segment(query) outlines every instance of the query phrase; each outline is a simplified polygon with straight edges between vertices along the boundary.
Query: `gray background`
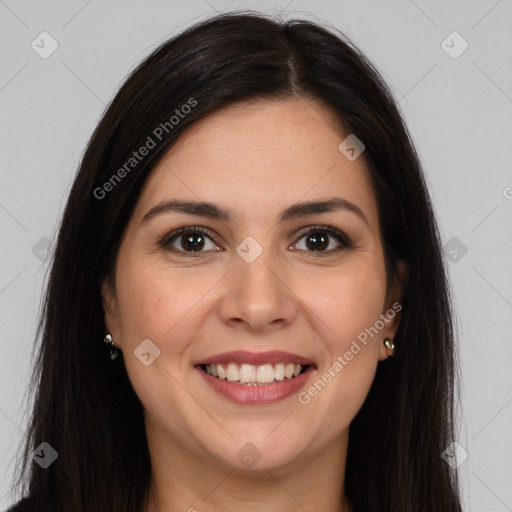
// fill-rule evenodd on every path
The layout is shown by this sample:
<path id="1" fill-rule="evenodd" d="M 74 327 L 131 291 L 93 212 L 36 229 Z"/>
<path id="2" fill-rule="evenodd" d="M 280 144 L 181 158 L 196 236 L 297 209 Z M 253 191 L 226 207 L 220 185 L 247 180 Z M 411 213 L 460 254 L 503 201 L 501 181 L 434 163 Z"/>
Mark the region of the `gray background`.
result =
<path id="1" fill-rule="evenodd" d="M 420 0 L 380 1 L 298 1 L 253 2 L 210 0 L 132 2 L 98 1 L 39 2 L 0 0 L 0 181 L 0 308 L 2 356 L 0 360 L 0 510 L 10 505 L 7 493 L 14 465 L 13 457 L 26 425 L 22 407 L 28 383 L 30 360 L 42 286 L 49 263 L 43 259 L 47 239 L 53 239 L 79 158 L 107 102 L 112 98 L 126 74 L 159 43 L 191 23 L 219 11 L 243 8 L 288 12 L 286 17 L 325 19 L 343 31 L 369 56 L 386 78 L 401 106 L 418 149 L 437 211 L 458 309 L 464 398 L 458 442 L 470 455 L 460 466 L 466 510 L 492 512 L 512 511 L 512 374 L 510 370 L 512 315 L 512 171 L 512 4 L 511 0 L 435 1 Z M 44 30 L 50 33 L 60 46 L 48 59 L 41 58 L 30 45 Z M 457 59 L 448 55 L 441 43 L 456 30 L 470 45 Z M 452 52 L 462 49 L 461 41 L 448 39 Z"/>

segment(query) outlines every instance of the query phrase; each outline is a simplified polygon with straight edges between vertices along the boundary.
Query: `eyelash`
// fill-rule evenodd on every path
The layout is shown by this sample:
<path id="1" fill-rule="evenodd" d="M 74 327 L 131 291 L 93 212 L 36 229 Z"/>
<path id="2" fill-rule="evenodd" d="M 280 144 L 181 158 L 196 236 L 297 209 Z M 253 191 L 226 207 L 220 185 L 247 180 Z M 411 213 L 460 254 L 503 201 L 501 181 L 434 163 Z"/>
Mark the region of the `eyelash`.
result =
<path id="1" fill-rule="evenodd" d="M 183 227 L 169 233 L 158 239 L 158 247 L 162 249 L 167 249 L 173 252 L 187 255 L 187 257 L 198 257 L 203 253 L 209 251 L 186 251 L 174 248 L 170 244 L 181 235 L 188 234 L 200 233 L 211 239 L 217 246 L 221 245 L 215 240 L 215 236 L 207 229 L 200 226 L 189 226 Z M 335 238 L 341 245 L 336 248 L 325 251 L 306 251 L 320 256 L 325 255 L 330 255 L 344 249 L 352 249 L 353 245 L 350 239 L 342 232 L 335 228 L 331 224 L 325 225 L 318 225 L 310 227 L 306 231 L 301 233 L 298 240 L 312 233 L 325 233 Z"/>

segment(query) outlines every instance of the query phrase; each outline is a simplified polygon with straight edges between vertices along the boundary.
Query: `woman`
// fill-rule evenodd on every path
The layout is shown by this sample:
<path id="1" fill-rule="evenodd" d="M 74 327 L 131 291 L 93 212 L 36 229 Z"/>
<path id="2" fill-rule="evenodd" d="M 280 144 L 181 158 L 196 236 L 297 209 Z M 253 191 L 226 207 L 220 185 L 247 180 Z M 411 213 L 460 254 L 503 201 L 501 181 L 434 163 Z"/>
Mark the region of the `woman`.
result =
<path id="1" fill-rule="evenodd" d="M 39 330 L 41 344 L 32 382 L 37 390 L 30 426 L 13 488 L 26 498 L 13 510 L 160 512 L 166 510 L 272 510 L 444 512 L 461 510 L 457 473 L 440 456 L 455 439 L 454 388 L 458 374 L 449 295 L 437 227 L 418 158 L 396 105 L 378 72 L 343 35 L 307 21 L 279 22 L 253 12 L 223 14 L 191 27 L 156 50 L 128 78 L 104 114 L 85 151 L 60 227 Z"/>

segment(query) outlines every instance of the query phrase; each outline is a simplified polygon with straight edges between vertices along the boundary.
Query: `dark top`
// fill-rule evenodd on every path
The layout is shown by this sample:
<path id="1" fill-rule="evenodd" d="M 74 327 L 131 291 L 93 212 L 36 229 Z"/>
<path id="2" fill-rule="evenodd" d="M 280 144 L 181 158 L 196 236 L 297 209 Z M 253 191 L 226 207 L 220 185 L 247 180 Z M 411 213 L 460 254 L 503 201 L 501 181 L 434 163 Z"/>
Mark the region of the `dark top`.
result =
<path id="1" fill-rule="evenodd" d="M 27 498 L 24 498 L 20 501 L 7 510 L 6 512 L 25 512 L 29 503 L 29 498 L 25 497 Z"/>

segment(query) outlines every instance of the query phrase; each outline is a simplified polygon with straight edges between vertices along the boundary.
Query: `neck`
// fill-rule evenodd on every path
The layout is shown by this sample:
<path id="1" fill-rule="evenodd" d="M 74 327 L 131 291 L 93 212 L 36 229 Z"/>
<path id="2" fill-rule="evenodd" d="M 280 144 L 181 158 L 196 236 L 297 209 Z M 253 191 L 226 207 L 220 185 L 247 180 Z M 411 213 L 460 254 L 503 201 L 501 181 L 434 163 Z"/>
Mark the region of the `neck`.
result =
<path id="1" fill-rule="evenodd" d="M 307 456 L 301 456 L 279 467 L 266 470 L 236 470 L 213 458 L 197 457 L 153 428 L 148 428 L 147 433 L 152 469 L 148 506 L 144 512 L 167 512 L 177 510 L 188 512 L 212 512 L 220 510 L 224 512 L 246 511 L 253 512 L 264 510 L 268 512 L 295 512 L 299 510 L 314 510 L 318 512 L 353 512 L 343 493 L 344 486 L 346 451 L 348 439 L 348 429 L 322 449 Z"/>

